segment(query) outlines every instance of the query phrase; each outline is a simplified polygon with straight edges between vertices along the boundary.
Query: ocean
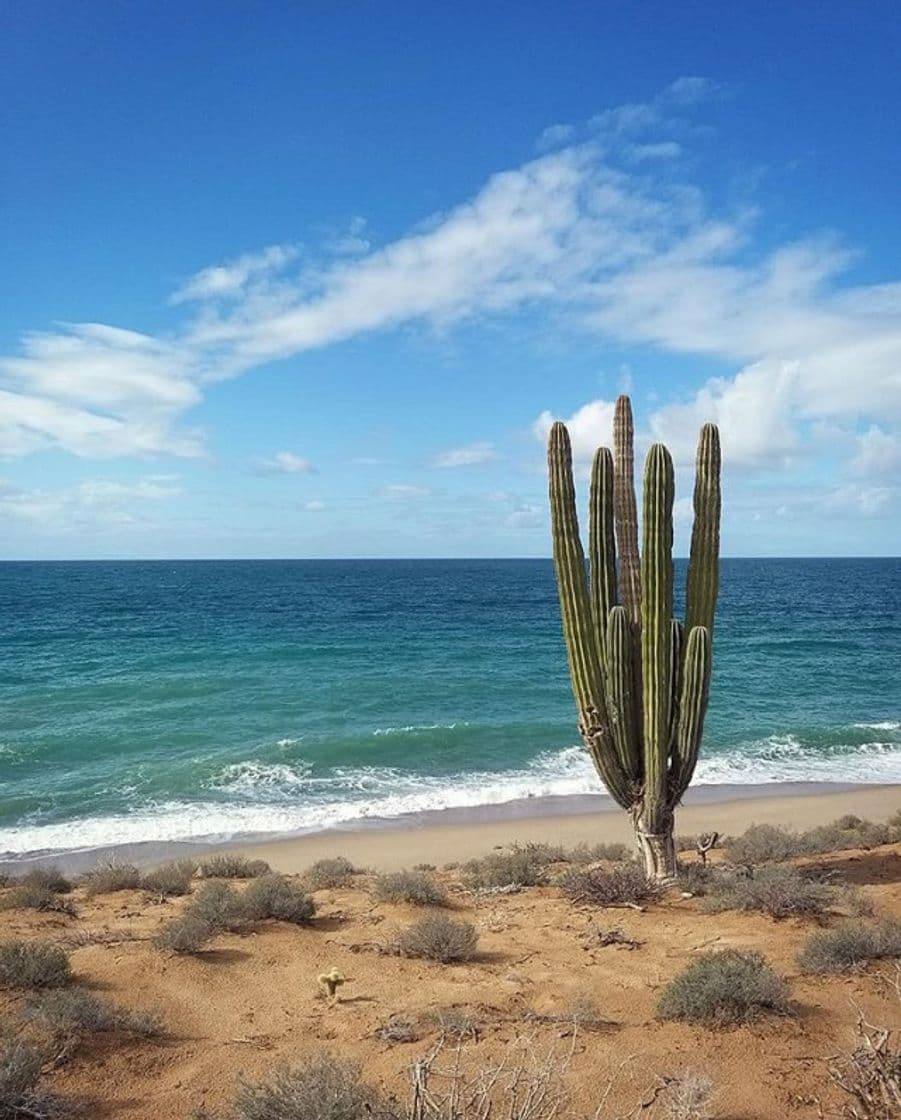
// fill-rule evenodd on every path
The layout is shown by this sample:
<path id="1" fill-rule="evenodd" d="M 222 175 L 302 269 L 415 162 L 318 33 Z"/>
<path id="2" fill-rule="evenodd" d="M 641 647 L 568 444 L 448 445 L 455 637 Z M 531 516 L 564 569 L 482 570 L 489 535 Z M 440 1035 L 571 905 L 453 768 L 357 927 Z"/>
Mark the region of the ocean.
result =
<path id="1" fill-rule="evenodd" d="M 389 561 L 0 563 L 0 854 L 312 830 L 360 820 L 599 790 L 597 780 L 576 733 L 551 564 L 545 560 Z M 901 561 L 894 559 L 731 560 L 723 561 L 711 704 L 696 783 L 901 782 Z M 684 562 L 677 564 L 677 585 L 684 583 Z"/>

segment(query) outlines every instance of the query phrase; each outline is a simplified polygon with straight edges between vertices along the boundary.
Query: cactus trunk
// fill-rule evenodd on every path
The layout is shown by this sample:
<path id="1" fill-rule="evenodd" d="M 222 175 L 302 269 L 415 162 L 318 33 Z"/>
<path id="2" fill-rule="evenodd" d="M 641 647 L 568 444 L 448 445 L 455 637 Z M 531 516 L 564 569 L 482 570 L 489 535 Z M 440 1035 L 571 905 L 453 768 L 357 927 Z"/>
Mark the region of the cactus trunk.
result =
<path id="1" fill-rule="evenodd" d="M 639 552 L 637 506 L 634 488 L 632 412 L 628 397 L 617 400 L 614 425 L 614 453 L 599 447 L 590 472 L 589 584 L 579 530 L 569 437 L 564 424 L 554 423 L 549 440 L 549 478 L 555 566 L 568 659 L 581 733 L 602 781 L 619 805 L 630 813 L 649 878 L 671 882 L 678 872 L 673 839 L 674 811 L 691 780 L 698 757 L 709 692 L 712 633 L 717 592 L 720 509 L 720 446 L 716 427 L 705 424 L 699 441 L 694 499 L 695 516 L 687 582 L 685 627 L 673 617 L 673 531 L 674 469 L 669 452 L 659 443 L 650 448 L 644 468 L 642 546 Z"/>

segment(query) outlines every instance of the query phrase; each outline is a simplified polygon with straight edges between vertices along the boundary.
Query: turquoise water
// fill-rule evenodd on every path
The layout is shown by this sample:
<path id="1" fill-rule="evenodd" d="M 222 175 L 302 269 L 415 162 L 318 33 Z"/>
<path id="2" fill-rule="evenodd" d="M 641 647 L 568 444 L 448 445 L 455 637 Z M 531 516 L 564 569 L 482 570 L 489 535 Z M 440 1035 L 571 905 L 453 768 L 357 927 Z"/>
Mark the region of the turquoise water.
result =
<path id="1" fill-rule="evenodd" d="M 591 792 L 599 787 L 578 743 L 549 561 L 0 563 L 0 853 L 266 831 L 293 832 L 373 816 L 496 803 L 527 796 Z M 901 560 L 730 560 L 723 563 L 711 708 L 697 782 L 718 784 L 805 781 L 901 782 Z"/>

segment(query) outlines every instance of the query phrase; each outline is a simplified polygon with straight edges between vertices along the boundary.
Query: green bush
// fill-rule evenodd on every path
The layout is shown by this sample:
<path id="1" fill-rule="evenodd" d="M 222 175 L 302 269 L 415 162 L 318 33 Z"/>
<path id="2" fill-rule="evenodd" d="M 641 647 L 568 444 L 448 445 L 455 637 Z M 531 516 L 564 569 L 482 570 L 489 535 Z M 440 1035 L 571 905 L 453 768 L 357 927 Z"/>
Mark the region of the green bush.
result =
<path id="1" fill-rule="evenodd" d="M 545 872 L 547 861 L 538 845 L 531 848 L 515 847 L 507 851 L 493 852 L 482 858 L 469 861 L 463 865 L 462 872 L 463 883 L 469 889 L 486 891 L 510 888 L 535 886 L 544 882 L 546 878 Z"/>
<path id="2" fill-rule="evenodd" d="M 165 924 L 159 931 L 154 939 L 154 944 L 159 948 L 181 954 L 194 954 L 204 949 L 216 932 L 207 921 L 195 915 L 184 914 Z"/>
<path id="3" fill-rule="evenodd" d="M 478 935 L 473 925 L 467 922 L 453 919 L 444 914 L 434 913 L 424 917 L 401 932 L 396 943 L 397 950 L 405 955 L 447 963 L 470 961 L 476 953 Z"/>
<path id="4" fill-rule="evenodd" d="M 306 882 L 311 890 L 336 889 L 348 886 L 351 882 L 356 872 L 353 864 L 343 856 L 320 859 L 312 864 L 305 874 Z"/>
<path id="5" fill-rule="evenodd" d="M 749 912 L 756 911 L 764 913 L 775 919 L 791 917 L 820 917 L 827 913 L 836 900 L 838 891 L 831 886 L 811 879 L 792 867 L 764 867 L 749 875 L 718 875 L 707 884 L 703 908 L 711 912 L 731 910 Z"/>
<path id="6" fill-rule="evenodd" d="M 41 912 L 53 912 L 73 916 L 77 916 L 77 908 L 72 901 L 51 890 L 37 885 L 24 884 L 13 888 L 0 899 L 0 910 L 25 909 Z"/>
<path id="7" fill-rule="evenodd" d="M 829 930 L 817 931 L 810 936 L 798 953 L 797 962 L 804 973 L 829 973 L 855 971 L 865 966 L 869 961 L 890 958 L 901 958 L 901 923 L 888 919 L 875 923 L 848 922 Z"/>
<path id="8" fill-rule="evenodd" d="M 379 901 L 393 903 L 405 902 L 417 905 L 444 906 L 449 901 L 445 888 L 426 872 L 411 870 L 400 871 L 381 874 L 376 878 L 374 888 L 375 896 Z"/>
<path id="9" fill-rule="evenodd" d="M 264 1081 L 255 1083 L 242 1081 L 239 1086 L 235 1109 L 235 1120 L 365 1120 L 370 1117 L 385 1120 L 398 1114 L 381 1094 L 363 1082 L 358 1065 L 322 1053 L 294 1067 L 280 1069 Z"/>
<path id="10" fill-rule="evenodd" d="M 0 944 L 0 987 L 17 988 L 52 988 L 65 986 L 71 978 L 71 967 L 68 956 L 63 949 L 48 943 L 36 942 L 9 941 Z"/>
<path id="11" fill-rule="evenodd" d="M 199 866 L 200 874 L 205 878 L 232 879 L 250 879 L 260 877 L 270 873 L 271 869 L 266 861 L 259 859 L 252 860 L 239 855 L 229 854 L 216 854 L 202 861 Z"/>
<path id="12" fill-rule="evenodd" d="M 100 864 L 95 868 L 85 873 L 81 878 L 81 882 L 90 896 L 99 895 L 137 889 L 141 887 L 141 874 L 138 868 L 131 864 L 111 860 Z"/>
<path id="13" fill-rule="evenodd" d="M 760 952 L 726 949 L 702 954 L 666 985 L 658 1002 L 657 1010 L 659 1018 L 684 1020 L 712 1027 L 747 1023 L 767 1012 L 786 1014 L 789 1010 L 788 990 L 785 982 L 772 968 Z"/>
<path id="14" fill-rule="evenodd" d="M 242 900 L 243 911 L 248 920 L 259 920 L 272 919 L 300 924 L 310 921 L 315 914 L 315 904 L 312 898 L 299 887 L 292 884 L 282 875 L 272 873 L 254 880 L 245 891 Z"/>
<path id="15" fill-rule="evenodd" d="M 192 881 L 196 870 L 196 864 L 191 860 L 178 860 L 165 863 L 145 874 L 142 880 L 142 887 L 146 890 L 163 897 L 183 896 L 190 893 Z"/>
<path id="16" fill-rule="evenodd" d="M 572 900 L 602 906 L 629 904 L 637 905 L 657 900 L 663 894 L 661 885 L 648 879 L 643 869 L 636 864 L 617 864 L 609 870 L 598 868 L 574 869 L 562 877 L 559 884 L 564 893 Z"/>

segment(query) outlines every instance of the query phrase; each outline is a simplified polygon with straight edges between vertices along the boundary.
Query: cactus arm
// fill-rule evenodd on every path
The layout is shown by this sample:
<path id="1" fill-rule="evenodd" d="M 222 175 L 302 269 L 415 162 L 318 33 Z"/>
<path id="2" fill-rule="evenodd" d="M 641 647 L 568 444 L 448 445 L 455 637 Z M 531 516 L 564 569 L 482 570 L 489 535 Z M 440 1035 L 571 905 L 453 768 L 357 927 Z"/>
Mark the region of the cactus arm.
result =
<path id="1" fill-rule="evenodd" d="M 636 724 L 637 718 L 634 688 L 634 654 L 632 646 L 632 628 L 624 607 L 615 605 L 609 612 L 606 633 L 607 667 L 607 698 L 612 740 L 621 766 L 632 784 L 637 796 L 641 781 L 641 759 Z"/>
<path id="2" fill-rule="evenodd" d="M 718 587 L 718 568 L 721 502 L 721 452 L 718 430 L 714 424 L 705 424 L 701 430 L 697 451 L 694 496 L 694 520 L 687 577 L 685 626 L 688 633 L 696 626 L 705 626 L 712 640 Z"/>
<path id="3" fill-rule="evenodd" d="M 681 622 L 674 618 L 671 622 L 671 673 L 670 706 L 668 719 L 670 748 L 672 754 L 678 722 L 681 698 L 682 676 L 682 661 L 684 650 L 684 628 Z"/>
<path id="4" fill-rule="evenodd" d="M 602 781 L 621 806 L 630 804 L 628 783 L 612 749 L 598 649 L 599 643 L 593 630 L 583 553 L 576 510 L 570 439 L 565 426 L 558 422 L 551 427 L 548 450 L 549 486 L 554 558 L 562 620 L 572 685 L 580 719 L 580 729 Z"/>
<path id="5" fill-rule="evenodd" d="M 697 626 L 691 630 L 686 646 L 683 665 L 680 709 L 674 745 L 670 778 L 670 799 L 673 806 L 678 803 L 690 784 L 697 762 L 708 700 L 711 668 L 711 645 L 709 631 L 704 627 Z"/>
<path id="6" fill-rule="evenodd" d="M 670 740 L 669 720 L 671 705 L 673 581 L 672 548 L 673 530 L 674 472 L 671 456 L 662 444 L 653 444 L 648 453 L 644 475 L 643 547 L 641 559 L 641 661 L 643 697 L 645 830 L 650 833 L 662 831 L 667 812 L 667 787 Z"/>
<path id="7" fill-rule="evenodd" d="M 611 609 L 616 603 L 616 561 L 613 520 L 613 460 L 609 449 L 602 447 L 597 450 L 592 464 L 589 515 L 589 542 L 591 597 L 594 627 L 600 644 L 601 663 L 606 673 L 607 656 L 604 648 L 608 617 Z"/>
<path id="8" fill-rule="evenodd" d="M 614 486 L 614 506 L 616 537 L 620 560 L 619 575 L 621 600 L 633 625 L 637 627 L 640 621 L 641 589 L 637 507 L 634 483 L 633 419 L 629 398 L 623 395 L 617 399 L 614 416 L 614 453 L 615 463 Z"/>

